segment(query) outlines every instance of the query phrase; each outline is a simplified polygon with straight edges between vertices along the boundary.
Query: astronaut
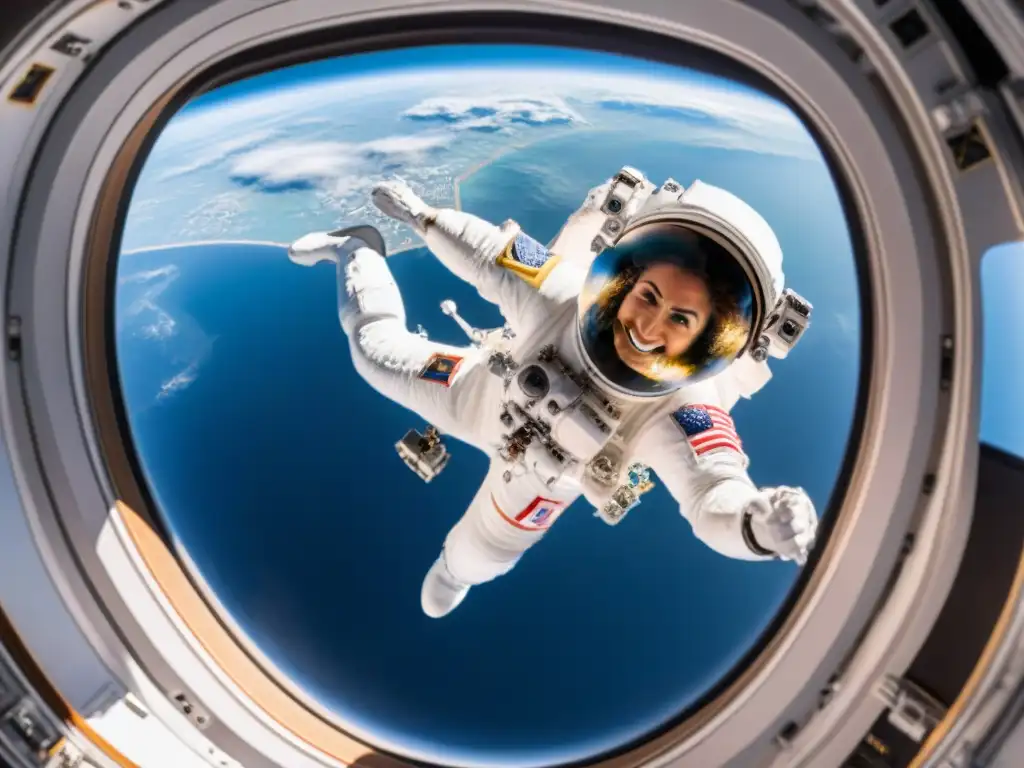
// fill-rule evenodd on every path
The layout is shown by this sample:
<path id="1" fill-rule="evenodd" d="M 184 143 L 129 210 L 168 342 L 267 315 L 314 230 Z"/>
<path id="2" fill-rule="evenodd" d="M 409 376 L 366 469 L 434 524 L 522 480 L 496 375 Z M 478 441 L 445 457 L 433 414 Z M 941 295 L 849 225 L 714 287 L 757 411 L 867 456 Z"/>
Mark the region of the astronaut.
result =
<path id="1" fill-rule="evenodd" d="M 639 171 L 628 167 L 590 193 L 548 249 L 509 220 L 499 227 L 461 210 L 432 208 L 400 180 L 376 184 L 371 201 L 385 214 L 412 227 L 443 264 L 498 307 L 507 322 L 505 333 L 478 334 L 470 346 L 443 345 L 408 329 L 402 298 L 388 266 L 382 236 L 370 226 L 307 235 L 290 246 L 289 259 L 307 267 L 326 260 L 337 265 L 339 318 L 358 374 L 382 395 L 419 415 L 439 432 L 479 448 L 491 457 L 490 469 L 465 513 L 451 530 L 421 587 L 421 604 L 426 615 L 439 619 L 458 607 L 471 587 L 508 573 L 578 497 L 583 496 L 606 522 L 616 524 L 652 485 L 648 469 L 669 489 L 698 539 L 727 558 L 804 562 L 816 536 L 817 518 L 812 502 L 802 488 L 757 488 L 747 474 L 748 458 L 729 412 L 740 397 L 750 397 L 769 380 L 768 357 L 784 358 L 809 324 L 811 305 L 783 286 L 782 250 L 767 221 L 731 193 L 698 181 L 685 189 L 670 178 L 656 189 Z"/>

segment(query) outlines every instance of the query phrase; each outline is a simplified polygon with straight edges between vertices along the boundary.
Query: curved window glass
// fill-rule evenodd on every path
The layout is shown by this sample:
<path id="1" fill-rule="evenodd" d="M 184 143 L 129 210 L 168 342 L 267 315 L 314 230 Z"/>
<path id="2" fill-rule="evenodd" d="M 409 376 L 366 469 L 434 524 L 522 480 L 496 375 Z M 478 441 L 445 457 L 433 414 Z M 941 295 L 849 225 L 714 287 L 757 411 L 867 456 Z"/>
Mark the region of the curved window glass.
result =
<path id="1" fill-rule="evenodd" d="M 1024 355 L 1019 344 L 1007 340 L 1007 334 L 1024 324 L 1024 315 L 1017 294 L 1024 281 L 1024 243 L 1012 242 L 993 247 L 984 254 L 981 264 L 981 287 L 983 319 L 982 360 L 982 385 L 980 427 L 980 440 L 1024 459 L 1024 412 L 1019 401 L 1019 394 L 1024 386 Z"/>
<path id="2" fill-rule="evenodd" d="M 380 230 L 405 311 L 404 328 L 424 342 L 468 347 L 467 337 L 439 305 L 451 298 L 468 324 L 489 330 L 509 319 L 427 249 L 413 228 L 380 212 L 369 197 L 375 183 L 398 178 L 431 206 L 463 210 L 496 225 L 513 218 L 536 243 L 518 255 L 516 281 L 544 268 L 543 251 L 591 190 L 630 165 L 657 185 L 670 177 L 685 187 L 698 180 L 733 193 L 764 218 L 782 246 L 786 284 L 814 305 L 812 324 L 786 359 L 768 359 L 773 378 L 730 412 L 756 485 L 803 487 L 824 517 L 841 470 L 854 421 L 862 343 L 857 271 L 841 199 L 817 145 L 789 108 L 745 86 L 707 74 L 608 54 L 535 47 L 466 45 L 363 54 L 271 72 L 206 93 L 179 111 L 156 141 L 132 195 L 117 272 L 116 339 L 121 388 L 145 478 L 170 532 L 241 631 L 295 685 L 360 733 L 397 752 L 443 763 L 530 765 L 585 759 L 643 737 L 692 706 L 748 653 L 774 619 L 800 573 L 792 562 L 751 562 L 721 554 L 697 537 L 662 477 L 617 526 L 604 525 L 585 498 L 575 501 L 507 574 L 472 589 L 456 610 L 438 621 L 424 615 L 420 588 L 452 527 L 473 503 L 495 449 L 458 439 L 458 426 L 438 424 L 451 459 L 428 484 L 402 462 L 395 446 L 411 428 L 424 434 L 428 418 L 373 388 L 339 323 L 338 285 L 331 262 L 306 268 L 289 259 L 288 246 L 308 234 L 367 224 Z M 472 375 L 443 358 L 406 378 L 430 386 L 431 404 Z M 675 443 L 681 468 L 694 460 L 683 437 Z M 540 529 L 552 511 L 540 509 L 529 520 Z"/>

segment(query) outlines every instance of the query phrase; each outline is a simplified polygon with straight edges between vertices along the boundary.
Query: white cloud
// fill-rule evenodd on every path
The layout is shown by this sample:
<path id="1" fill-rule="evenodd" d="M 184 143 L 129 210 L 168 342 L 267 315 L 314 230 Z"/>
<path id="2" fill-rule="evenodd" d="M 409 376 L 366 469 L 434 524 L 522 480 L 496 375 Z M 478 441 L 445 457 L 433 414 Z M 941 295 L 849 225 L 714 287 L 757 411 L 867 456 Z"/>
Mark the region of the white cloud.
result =
<path id="1" fill-rule="evenodd" d="M 184 112 L 170 123 L 160 135 L 160 149 L 170 149 L 180 145 L 206 141 L 209 136 L 251 130 L 319 124 L 324 121 L 322 109 L 334 106 L 357 106 L 367 98 L 385 93 L 423 88 L 436 88 L 451 82 L 452 74 L 446 69 L 427 71 L 415 70 L 408 73 L 339 78 L 294 86 L 203 106 Z"/>
<path id="2" fill-rule="evenodd" d="M 803 128 L 802 123 L 788 107 L 769 97 L 742 90 L 702 83 L 657 79 L 620 78 L 603 78 L 599 87 L 591 83 L 573 96 L 589 102 L 625 103 L 639 107 L 658 108 L 668 111 L 686 112 L 692 110 L 750 128 L 755 127 L 763 130 L 771 128 Z"/>
<path id="3" fill-rule="evenodd" d="M 373 185 L 380 181 L 379 177 L 363 176 L 345 176 L 338 179 L 326 190 L 329 195 L 336 199 L 341 199 L 350 197 L 357 194 L 368 194 Z"/>
<path id="4" fill-rule="evenodd" d="M 231 167 L 231 175 L 236 179 L 255 181 L 266 188 L 273 189 L 299 183 L 317 185 L 332 180 L 345 171 L 352 163 L 349 145 L 337 142 L 292 142 L 266 146 L 245 154 L 238 158 Z"/>
<path id="5" fill-rule="evenodd" d="M 798 117 L 787 106 L 755 91 L 706 82 L 628 75 L 607 75 L 597 78 L 590 72 L 531 69 L 468 72 L 460 81 L 458 93 L 443 94 L 422 100 L 404 112 L 403 118 L 444 124 L 451 130 L 508 131 L 515 126 L 586 125 L 590 122 L 580 109 L 627 113 L 686 122 L 686 140 L 691 143 L 814 159 L 820 156 L 815 143 Z M 528 95 L 493 96 L 495 90 Z"/>
<path id="6" fill-rule="evenodd" d="M 138 333 L 145 338 L 156 339 L 165 339 L 174 335 L 177 327 L 176 320 L 156 302 L 158 298 L 181 273 L 174 264 L 156 269 L 140 271 L 120 278 L 118 283 L 125 284 L 139 283 L 150 284 L 132 304 L 124 312 L 125 319 L 136 317 L 145 312 L 151 313 L 154 319 L 140 327 Z"/>
<path id="7" fill-rule="evenodd" d="M 401 114 L 406 121 L 430 122 L 436 129 L 424 134 L 390 136 L 365 142 L 277 140 L 266 144 L 269 129 L 254 131 L 206 152 L 192 164 L 199 166 L 215 156 L 231 155 L 230 175 L 233 180 L 265 191 L 316 190 L 330 207 L 351 208 L 351 198 L 367 191 L 374 180 L 399 172 L 418 175 L 425 155 L 446 147 L 463 131 L 491 132 L 540 126 L 579 126 L 588 122 L 575 105 L 606 111 L 614 110 L 687 121 L 687 142 L 697 145 L 742 149 L 806 157 L 816 156 L 817 150 L 799 120 L 783 105 L 756 93 L 701 83 L 618 75 L 602 77 L 596 85 L 592 73 L 532 69 L 469 70 L 458 74 L 459 91 L 420 100 Z M 251 120 L 275 114 L 291 126 L 322 119 L 289 111 L 307 109 L 311 102 L 322 108 L 343 108 L 368 94 L 349 80 L 295 88 L 272 96 L 252 97 L 231 105 L 232 122 L 239 121 L 239 112 Z M 451 73 L 430 73 L 437 87 L 405 77 L 373 79 L 388 91 L 406 89 L 443 91 L 451 82 Z M 224 114 L 227 107 L 216 106 L 186 119 L 194 121 Z M 493 96 L 495 87 L 510 95 Z M 204 218 L 211 215 L 208 209 L 198 214 Z M 227 212 L 218 209 L 217 216 L 222 219 Z"/>
<path id="8" fill-rule="evenodd" d="M 815 159 L 821 156 L 816 144 L 795 113 L 782 103 L 754 91 L 701 82 L 689 82 L 664 79 L 612 76 L 601 80 L 598 86 L 592 82 L 580 82 L 572 94 L 572 100 L 606 111 L 615 111 L 684 122 L 687 131 L 685 140 L 689 143 Z"/>
<path id="9" fill-rule="evenodd" d="M 159 176 L 159 181 L 165 181 L 205 169 L 243 151 L 251 149 L 266 142 L 276 134 L 270 130 L 259 130 L 219 142 L 208 149 L 202 150 L 193 155 L 188 163 L 170 168 Z"/>
<path id="10" fill-rule="evenodd" d="M 392 136 L 361 143 L 327 142 L 288 142 L 271 144 L 246 153 L 236 159 L 231 169 L 232 178 L 239 182 L 255 184 L 264 190 L 275 191 L 297 188 L 317 188 L 339 194 L 345 190 L 360 189 L 363 181 L 372 178 L 379 179 L 383 173 L 419 160 L 425 155 L 448 145 L 454 138 L 449 134 L 422 134 L 407 136 Z"/>
<path id="11" fill-rule="evenodd" d="M 456 129 L 483 131 L 499 130 L 514 125 L 534 126 L 568 124 L 586 124 L 584 118 L 568 106 L 562 98 L 555 96 L 522 96 L 489 97 L 481 96 L 476 97 L 454 96 L 429 98 L 418 103 L 404 112 L 403 117 L 410 120 L 442 122 Z"/>
<path id="12" fill-rule="evenodd" d="M 167 313 L 158 309 L 157 307 L 152 307 L 157 314 L 157 318 L 153 323 L 145 325 L 140 329 L 140 333 L 143 337 L 153 339 L 161 339 L 171 337 L 175 332 L 177 323 L 174 318 Z"/>
<path id="13" fill-rule="evenodd" d="M 511 126 L 578 125 L 588 122 L 571 103 L 606 109 L 621 109 L 693 119 L 702 115 L 722 121 L 741 132 L 769 141 L 756 142 L 761 151 L 779 136 L 813 147 L 813 141 L 798 119 L 784 104 L 751 90 L 707 81 L 602 73 L 598 78 L 593 71 L 546 68 L 493 68 L 417 71 L 356 78 L 346 77 L 262 93 L 185 112 L 168 125 L 154 150 L 164 154 L 187 150 L 198 156 L 185 166 L 177 166 L 167 173 L 174 176 L 264 143 L 273 132 L 292 132 L 299 127 L 359 122 L 367 99 L 388 98 L 406 93 L 433 93 L 432 97 L 420 100 L 402 114 L 406 119 L 445 123 L 450 129 L 488 132 L 508 130 Z M 210 136 L 238 136 L 210 149 Z M 511 95 L 494 97 L 495 91 Z"/>
<path id="14" fill-rule="evenodd" d="M 194 382 L 198 375 L 199 361 L 190 364 L 184 369 L 163 383 L 157 396 L 160 399 L 164 399 L 186 388 Z"/>
<path id="15" fill-rule="evenodd" d="M 232 190 L 207 197 L 198 199 L 196 205 L 185 213 L 183 222 L 179 232 L 180 239 L 228 236 L 237 219 L 248 211 L 248 192 L 241 190 Z"/>
<path id="16" fill-rule="evenodd" d="M 191 385 L 197 378 L 202 364 L 209 356 L 213 342 L 189 315 L 183 315 L 180 321 L 161 305 L 159 298 L 182 273 L 177 265 L 168 265 L 158 268 L 138 271 L 118 277 L 119 286 L 142 285 L 141 294 L 123 311 L 118 313 L 117 320 L 119 332 L 128 326 L 136 337 L 165 344 L 163 354 L 168 355 L 170 364 L 185 365 L 180 371 L 161 383 L 155 399 L 163 400 Z M 131 328 L 131 323 L 139 324 L 137 328 Z"/>
<path id="17" fill-rule="evenodd" d="M 596 102 L 621 100 L 636 105 L 698 109 L 748 128 L 768 130 L 772 127 L 802 128 L 798 119 L 786 106 L 751 89 L 683 78 L 638 75 L 538 67 L 484 67 L 478 68 L 416 70 L 354 78 L 346 77 L 295 86 L 215 104 L 186 112 L 171 122 L 160 137 L 161 149 L 208 140 L 208 136 L 321 122 L 324 109 L 357 107 L 371 97 L 411 92 L 436 94 L 406 111 L 406 117 L 439 120 L 448 117 L 455 127 L 489 128 L 517 117 L 525 124 L 584 120 L 566 101 Z M 495 92 L 522 95 L 494 97 Z"/>
<path id="18" fill-rule="evenodd" d="M 355 145 L 355 151 L 363 157 L 388 159 L 406 157 L 441 148 L 451 143 L 451 137 L 443 134 L 426 135 L 422 134 L 412 135 L 392 136 Z"/>
<path id="19" fill-rule="evenodd" d="M 163 278 L 175 278 L 179 273 L 178 266 L 172 265 L 162 267 L 150 270 L 144 270 L 119 278 L 118 282 L 121 284 L 144 283 Z"/>
<path id="20" fill-rule="evenodd" d="M 170 122 L 156 145 L 136 193 L 125 237 L 132 246 L 234 237 L 285 240 L 308 227 L 338 226 L 359 216 L 390 232 L 390 224 L 365 207 L 368 190 L 379 179 L 402 175 L 435 205 L 451 204 L 453 179 L 513 140 L 502 140 L 503 135 L 562 130 L 568 132 L 586 124 L 612 129 L 662 130 L 691 145 L 729 148 L 814 159 L 820 156 L 810 135 L 789 108 L 754 91 L 703 78 L 653 76 L 537 67 L 464 67 L 457 70 L 412 69 L 402 73 L 319 81 L 212 104 L 185 112 Z M 313 195 L 299 212 L 280 206 L 280 215 L 268 218 L 261 210 L 263 193 L 289 190 L 306 190 Z M 410 135 L 389 135 L 397 121 L 403 131 L 428 130 Z M 167 333 L 165 325 L 152 332 Z"/>

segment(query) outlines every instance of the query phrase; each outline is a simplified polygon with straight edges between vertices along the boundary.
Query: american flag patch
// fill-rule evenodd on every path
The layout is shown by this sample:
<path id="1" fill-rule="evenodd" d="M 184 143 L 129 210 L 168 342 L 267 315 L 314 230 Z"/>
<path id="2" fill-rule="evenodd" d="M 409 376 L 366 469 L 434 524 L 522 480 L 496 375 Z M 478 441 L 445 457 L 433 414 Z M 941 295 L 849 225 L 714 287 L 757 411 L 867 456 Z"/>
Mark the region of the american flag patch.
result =
<path id="1" fill-rule="evenodd" d="M 450 385 L 450 381 L 462 363 L 462 358 L 458 356 L 436 353 L 431 356 L 418 378 L 438 383 L 446 387 Z"/>
<path id="2" fill-rule="evenodd" d="M 718 407 L 709 405 L 688 405 L 674 412 L 672 416 L 687 438 L 696 455 L 701 456 L 717 450 L 731 450 L 742 454 L 742 443 L 735 429 L 734 423 L 728 413 Z"/>
<path id="3" fill-rule="evenodd" d="M 533 530 L 542 530 L 548 528 L 555 520 L 565 507 L 563 503 L 541 497 L 537 497 L 523 510 L 514 519 L 521 527 Z"/>

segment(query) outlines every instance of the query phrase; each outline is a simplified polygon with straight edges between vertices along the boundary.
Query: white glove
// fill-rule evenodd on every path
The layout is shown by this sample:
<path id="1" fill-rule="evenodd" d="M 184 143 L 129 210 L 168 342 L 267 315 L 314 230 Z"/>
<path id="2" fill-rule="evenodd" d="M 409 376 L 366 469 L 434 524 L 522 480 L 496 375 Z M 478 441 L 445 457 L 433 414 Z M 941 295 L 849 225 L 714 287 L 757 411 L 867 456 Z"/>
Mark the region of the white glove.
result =
<path id="1" fill-rule="evenodd" d="M 758 497 L 749 504 L 744 514 L 749 516 L 749 531 L 758 546 L 775 554 L 783 560 L 790 560 L 802 565 L 806 562 L 808 552 L 815 540 L 817 529 L 817 517 L 812 501 L 801 488 L 778 487 L 760 489 Z"/>
<path id="2" fill-rule="evenodd" d="M 371 190 L 371 199 L 374 205 L 385 215 L 409 225 L 421 233 L 425 232 L 426 225 L 436 213 L 435 209 L 426 203 L 407 185 L 403 181 L 394 180 L 377 183 Z"/>

